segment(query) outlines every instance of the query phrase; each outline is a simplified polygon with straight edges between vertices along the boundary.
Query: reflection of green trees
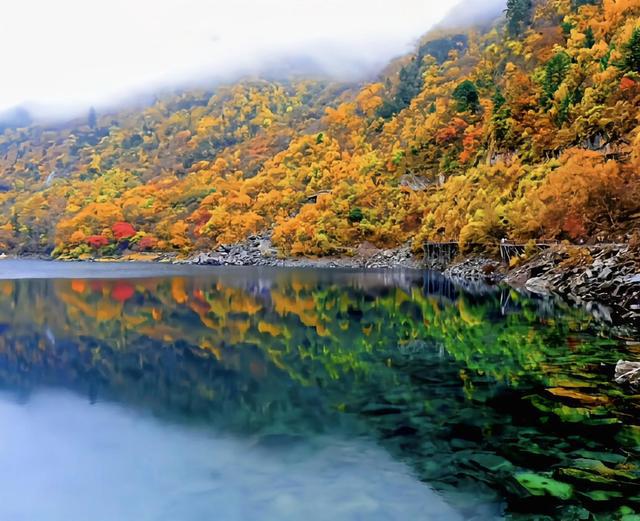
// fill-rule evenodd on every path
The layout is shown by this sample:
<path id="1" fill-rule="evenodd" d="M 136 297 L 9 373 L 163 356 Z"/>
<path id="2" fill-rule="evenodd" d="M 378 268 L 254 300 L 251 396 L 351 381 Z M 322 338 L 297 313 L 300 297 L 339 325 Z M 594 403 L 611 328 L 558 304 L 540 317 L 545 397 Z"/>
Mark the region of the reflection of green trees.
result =
<path id="1" fill-rule="evenodd" d="M 195 418 L 235 432 L 254 435 L 285 434 L 309 435 L 329 429 L 344 429 L 348 434 L 374 434 L 396 455 L 407 460 L 421 477 L 443 491 L 483 491 L 488 499 L 500 496 L 517 497 L 526 494 L 516 476 L 548 471 L 557 482 L 570 481 L 578 491 L 591 491 L 598 472 L 618 472 L 616 454 L 637 454 L 637 427 L 629 425 L 635 402 L 622 396 L 599 366 L 613 363 L 620 354 L 615 344 L 597 336 L 590 318 L 581 312 L 503 292 L 479 297 L 455 292 L 429 293 L 413 280 L 398 285 L 370 277 L 319 278 L 313 274 L 292 272 L 245 277 L 246 271 L 238 275 L 203 278 L 167 278 L 125 281 L 0 281 L 0 384 L 27 390 L 40 385 L 63 386 L 153 410 L 160 414 Z M 601 459 L 606 468 L 593 464 L 587 470 L 577 459 Z M 636 458 L 625 457 L 626 472 L 636 472 Z M 622 488 L 614 474 L 604 491 Z M 582 501 L 572 496 L 570 504 Z"/>

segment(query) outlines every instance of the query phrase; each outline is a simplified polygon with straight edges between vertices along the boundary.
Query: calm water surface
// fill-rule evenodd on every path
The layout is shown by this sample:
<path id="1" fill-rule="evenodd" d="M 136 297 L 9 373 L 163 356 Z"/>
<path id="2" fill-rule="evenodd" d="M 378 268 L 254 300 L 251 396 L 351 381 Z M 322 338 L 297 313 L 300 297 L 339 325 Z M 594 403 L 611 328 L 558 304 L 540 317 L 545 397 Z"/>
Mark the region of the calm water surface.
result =
<path id="1" fill-rule="evenodd" d="M 640 509 L 640 399 L 611 384 L 613 367 L 619 358 L 638 359 L 640 346 L 634 338 L 617 339 L 582 311 L 548 301 L 531 299 L 509 290 L 458 286 L 435 274 L 416 272 L 365 273 L 315 270 L 218 269 L 147 265 L 67 264 L 0 261 L 0 519 L 13 521 L 212 520 L 324 521 L 550 519 L 638 520 Z"/>

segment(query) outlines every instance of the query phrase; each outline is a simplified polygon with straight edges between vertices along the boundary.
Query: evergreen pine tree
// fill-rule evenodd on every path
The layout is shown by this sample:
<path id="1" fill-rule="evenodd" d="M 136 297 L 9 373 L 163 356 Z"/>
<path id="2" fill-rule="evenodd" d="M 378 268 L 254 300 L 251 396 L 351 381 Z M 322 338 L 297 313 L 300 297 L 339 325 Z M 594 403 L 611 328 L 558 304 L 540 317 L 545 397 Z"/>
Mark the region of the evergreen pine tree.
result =
<path id="1" fill-rule="evenodd" d="M 564 80 L 571 62 L 570 57 L 564 52 L 560 52 L 550 59 L 546 66 L 543 85 L 545 94 L 548 100 L 552 98 Z"/>
<path id="2" fill-rule="evenodd" d="M 507 27 L 510 34 L 514 36 L 520 35 L 531 22 L 532 12 L 532 0 L 507 0 L 507 7 L 506 11 L 507 23 Z"/>
<path id="3" fill-rule="evenodd" d="M 91 107 L 89 111 L 88 118 L 88 123 L 89 127 L 93 129 L 96 127 L 97 123 L 97 117 L 96 112 L 94 107 Z"/>
<path id="4" fill-rule="evenodd" d="M 624 62 L 627 69 L 634 72 L 640 72 L 640 27 L 637 27 L 633 32 L 631 38 L 624 47 Z"/>
<path id="5" fill-rule="evenodd" d="M 584 46 L 587 48 L 592 48 L 595 44 L 595 38 L 592 27 L 588 27 L 586 31 L 585 30 L 585 35 Z"/>

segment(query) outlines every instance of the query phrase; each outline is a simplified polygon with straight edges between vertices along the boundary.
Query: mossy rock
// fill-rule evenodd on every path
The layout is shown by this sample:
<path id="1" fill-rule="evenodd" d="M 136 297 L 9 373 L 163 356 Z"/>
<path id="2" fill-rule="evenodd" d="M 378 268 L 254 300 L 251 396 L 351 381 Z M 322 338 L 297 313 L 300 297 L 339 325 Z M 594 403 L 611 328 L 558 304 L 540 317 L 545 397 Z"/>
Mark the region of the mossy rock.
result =
<path id="1" fill-rule="evenodd" d="M 549 495 L 563 500 L 567 500 L 571 498 L 573 494 L 573 488 L 570 484 L 561 482 L 542 475 L 528 472 L 516 474 L 515 478 L 521 486 L 525 488 L 529 493 L 535 496 L 542 496 Z"/>
<path id="2" fill-rule="evenodd" d="M 581 494 L 596 502 L 605 502 L 621 498 L 623 495 L 620 491 L 606 490 L 592 490 L 594 491 L 581 492 Z"/>

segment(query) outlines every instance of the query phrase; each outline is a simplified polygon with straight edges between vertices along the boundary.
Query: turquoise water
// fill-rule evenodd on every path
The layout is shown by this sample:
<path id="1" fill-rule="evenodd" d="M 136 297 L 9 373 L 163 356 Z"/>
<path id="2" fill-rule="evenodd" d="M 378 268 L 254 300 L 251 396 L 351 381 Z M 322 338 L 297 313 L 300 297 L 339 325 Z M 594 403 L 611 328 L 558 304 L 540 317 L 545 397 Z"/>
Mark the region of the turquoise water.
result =
<path id="1" fill-rule="evenodd" d="M 293 520 L 632 519 L 640 509 L 640 400 L 612 383 L 613 366 L 619 358 L 638 359 L 640 346 L 633 338 L 615 338 L 585 312 L 546 300 L 533 299 L 505 289 L 455 285 L 436 274 L 416 272 L 350 272 L 314 270 L 185 268 L 141 265 L 69 265 L 0 262 L 0 517 L 2 520 Z"/>

